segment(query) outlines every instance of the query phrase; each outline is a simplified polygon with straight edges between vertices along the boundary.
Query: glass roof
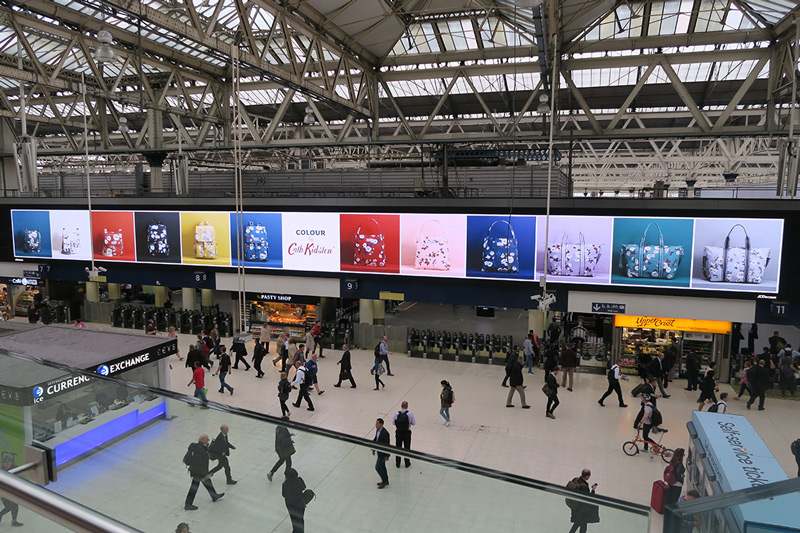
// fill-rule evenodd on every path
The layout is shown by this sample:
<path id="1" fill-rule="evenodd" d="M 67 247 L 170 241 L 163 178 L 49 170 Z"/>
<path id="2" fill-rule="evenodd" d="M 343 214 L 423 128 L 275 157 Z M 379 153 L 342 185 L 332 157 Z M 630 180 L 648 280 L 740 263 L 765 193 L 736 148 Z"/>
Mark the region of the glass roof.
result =
<path id="1" fill-rule="evenodd" d="M 745 0 L 741 2 L 749 7 L 759 16 L 769 23 L 774 24 L 782 19 L 794 9 L 799 6 L 797 0 Z"/>

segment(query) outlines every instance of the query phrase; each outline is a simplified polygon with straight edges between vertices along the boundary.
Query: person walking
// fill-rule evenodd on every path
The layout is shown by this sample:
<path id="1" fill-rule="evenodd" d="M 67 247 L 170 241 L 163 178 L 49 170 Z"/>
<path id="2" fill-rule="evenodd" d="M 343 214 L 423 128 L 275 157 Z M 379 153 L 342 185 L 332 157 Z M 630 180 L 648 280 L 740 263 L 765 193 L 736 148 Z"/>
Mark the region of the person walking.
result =
<path id="1" fill-rule="evenodd" d="M 509 351 L 506 355 L 504 364 L 505 370 L 505 376 L 501 384 L 502 387 L 508 387 L 507 383 L 509 379 L 510 375 L 510 369 L 513 362 L 519 358 L 519 346 L 515 346 L 513 351 Z"/>
<path id="2" fill-rule="evenodd" d="M 176 329 L 175 331 L 175 326 L 170 326 L 168 330 L 167 336 L 171 338 L 177 338 Z M 176 344 L 176 355 L 179 360 L 183 360 L 183 359 L 180 354 L 179 349 Z"/>
<path id="3" fill-rule="evenodd" d="M 316 321 L 314 326 L 311 331 L 311 333 L 314 339 L 314 343 L 313 352 L 318 353 L 321 358 L 324 358 L 323 351 L 323 340 L 322 342 L 323 334 L 322 329 L 320 321 Z"/>
<path id="4" fill-rule="evenodd" d="M 440 414 L 444 419 L 445 421 L 443 425 L 449 428 L 450 424 L 450 408 L 455 402 L 453 389 L 447 380 L 442 380 L 440 383 L 442 387 L 442 390 L 440 394 Z"/>
<path id="5" fill-rule="evenodd" d="M 571 510 L 570 520 L 573 525 L 568 533 L 587 533 L 587 528 L 589 523 L 599 523 L 599 510 L 598 506 L 574 500 L 567 500 L 567 504 Z M 588 482 L 591 476 L 591 471 L 588 469 L 584 469 L 579 477 L 576 477 L 567 484 L 567 488 L 578 491 L 594 494 L 597 487 L 597 483 L 593 484 L 590 489 Z"/>
<path id="6" fill-rule="evenodd" d="M 319 395 L 323 394 L 325 390 L 320 390 L 317 377 L 318 369 L 318 356 L 316 353 L 312 353 L 311 357 L 305 364 L 306 369 L 310 372 L 311 376 L 312 383 L 316 390 Z"/>
<path id="7" fill-rule="evenodd" d="M 254 349 L 253 360 L 253 366 L 257 372 L 256 377 L 262 379 L 265 374 L 262 370 L 261 365 L 264 358 L 267 354 L 267 349 L 263 340 L 259 340 L 255 345 Z"/>
<path id="8" fill-rule="evenodd" d="M 275 451 L 278 456 L 278 460 L 268 473 L 266 478 L 271 482 L 275 473 L 285 462 L 285 473 L 292 467 L 292 461 L 291 456 L 296 452 L 292 438 L 293 435 L 289 432 L 288 428 L 282 425 L 277 425 L 275 432 Z"/>
<path id="9" fill-rule="evenodd" d="M 798 468 L 798 477 L 800 477 L 800 439 L 796 439 L 790 446 L 791 451 L 795 458 Z"/>
<path id="10" fill-rule="evenodd" d="M 401 409 L 396 412 L 392 421 L 396 429 L 395 446 L 399 449 L 403 449 L 410 450 L 411 440 L 411 426 L 416 425 L 416 420 L 414 414 L 408 408 L 408 402 L 404 400 L 401 404 Z M 400 469 L 401 460 L 401 456 L 396 454 L 396 467 Z M 404 463 L 406 468 L 410 467 L 410 459 L 406 457 Z"/>
<path id="11" fill-rule="evenodd" d="M 534 355 L 533 342 L 531 334 L 528 334 L 525 339 L 523 343 L 523 349 L 525 361 L 525 366 L 528 367 L 528 373 L 533 374 L 532 367 L 533 369 L 533 359 Z M 518 355 L 518 347 L 514 347 L 516 348 L 516 352 Z"/>
<path id="12" fill-rule="evenodd" d="M 699 381 L 699 375 L 701 364 L 698 354 L 691 350 L 687 355 L 686 360 L 687 387 L 684 389 L 688 391 L 693 391 L 697 390 Z"/>
<path id="13" fill-rule="evenodd" d="M 751 397 L 752 393 L 749 386 L 748 372 L 752 367 L 752 363 L 749 361 L 745 361 L 744 366 L 741 377 L 740 384 L 740 389 L 738 394 L 734 399 L 738 401 L 744 393 L 746 390 Z"/>
<path id="14" fill-rule="evenodd" d="M 597 403 L 601 406 L 604 406 L 604 400 L 615 391 L 619 401 L 619 407 L 623 408 L 628 406 L 624 402 L 621 390 L 620 383 L 619 383 L 621 379 L 628 379 L 620 372 L 620 368 L 618 364 L 614 364 L 609 370 L 607 374 L 608 384 L 608 389 Z"/>
<path id="15" fill-rule="evenodd" d="M 11 525 L 14 527 L 20 527 L 24 525 L 17 520 L 19 511 L 19 505 L 11 500 L 6 498 L 1 498 L 0 500 L 3 504 L 3 508 L 0 512 L 0 521 L 4 515 L 11 513 Z M 5 455 L 2 459 L 2 470 L 9 471 L 14 467 L 11 455 Z"/>
<path id="16" fill-rule="evenodd" d="M 548 396 L 548 401 L 546 407 L 546 417 L 553 419 L 555 420 L 554 411 L 560 403 L 558 396 L 558 390 L 559 385 L 557 379 L 558 369 L 557 367 L 553 369 L 546 375 L 545 380 L 546 385 L 550 388 L 551 392 Z"/>
<path id="17" fill-rule="evenodd" d="M 210 476 L 224 468 L 226 479 L 228 485 L 234 485 L 238 482 L 231 477 L 231 470 L 229 462 L 230 450 L 237 449 L 230 442 L 228 437 L 229 429 L 227 425 L 220 426 L 220 432 L 216 438 L 212 441 L 208 448 L 211 459 L 219 463 L 209 472 Z"/>
<path id="18" fill-rule="evenodd" d="M 288 468 L 285 473 L 285 480 L 282 486 L 282 495 L 289 513 L 292 526 L 292 533 L 304 533 L 304 515 L 306 504 L 303 496 L 306 486 L 303 480 L 294 468 Z"/>
<path id="19" fill-rule="evenodd" d="M 668 465 L 665 469 L 663 477 L 665 482 L 669 485 L 666 504 L 672 504 L 677 503 L 681 495 L 686 470 L 683 461 L 685 454 L 685 449 L 681 448 L 677 448 L 674 453 Z"/>
<path id="20" fill-rule="evenodd" d="M 652 359 L 648 367 L 648 374 L 655 377 L 662 397 L 665 398 L 669 398 L 670 396 L 664 389 L 664 378 L 665 370 L 663 361 L 664 361 L 665 354 L 661 350 L 654 359 Z"/>
<path id="21" fill-rule="evenodd" d="M 573 385 L 574 371 L 577 364 L 578 355 L 571 346 L 569 346 L 563 350 L 561 356 L 562 361 L 561 365 L 563 372 L 561 387 L 566 387 L 568 382 L 567 390 L 573 392 Z"/>
<path id="22" fill-rule="evenodd" d="M 519 394 L 522 404 L 522 409 L 529 409 L 530 407 L 526 402 L 523 381 L 524 383 L 522 368 L 523 370 L 522 358 L 518 357 L 516 361 L 511 365 L 509 379 L 510 390 L 507 396 L 506 407 L 515 407 L 512 403 L 515 390 Z"/>
<path id="23" fill-rule="evenodd" d="M 797 368 L 794 363 L 793 351 L 790 344 L 786 344 L 780 359 L 779 372 L 779 385 L 782 397 L 786 396 L 787 390 L 793 398 L 795 396 L 796 384 L 795 372 L 797 372 Z"/>
<path id="24" fill-rule="evenodd" d="M 289 398 L 292 387 L 287 378 L 287 372 L 280 372 L 280 380 L 278 384 L 278 396 L 281 408 L 282 416 L 283 419 L 288 419 L 290 415 L 290 412 L 286 403 Z"/>
<path id="25" fill-rule="evenodd" d="M 388 453 L 377 451 L 377 458 L 375 468 L 376 471 L 379 475 L 381 480 L 377 485 L 378 489 L 382 489 L 389 484 L 388 473 L 386 467 L 386 463 L 389 459 L 390 455 Z M 389 433 L 384 427 L 384 420 L 381 418 L 377 418 L 375 426 L 376 432 L 373 441 L 386 446 L 390 446 L 390 437 Z M 372 450 L 373 455 L 376 455 L 376 450 Z"/>
<path id="26" fill-rule="evenodd" d="M 299 391 L 297 399 L 293 405 L 298 409 L 300 406 L 301 399 L 304 399 L 308 405 L 307 411 L 313 411 L 315 410 L 308 391 L 313 381 L 309 371 L 303 366 L 301 361 L 296 361 L 295 364 L 296 372 L 295 377 L 291 385 L 299 387 Z"/>
<path id="27" fill-rule="evenodd" d="M 189 382 L 187 386 L 195 385 L 194 397 L 200 399 L 205 407 L 208 401 L 205 392 L 205 386 L 204 382 L 205 376 L 205 370 L 199 360 L 195 364 L 191 381 Z"/>
<path id="28" fill-rule="evenodd" d="M 221 352 L 220 348 L 221 336 L 219 329 L 219 324 L 215 323 L 214 326 L 209 335 L 214 345 L 213 352 L 215 355 L 220 356 Z"/>
<path id="29" fill-rule="evenodd" d="M 748 410 L 758 397 L 759 403 L 758 410 L 764 410 L 765 393 L 770 383 L 769 371 L 765 367 L 766 361 L 762 358 L 758 364 L 751 369 L 748 373 L 748 379 L 751 389 L 751 396 L 746 406 Z"/>
<path id="30" fill-rule="evenodd" d="M 186 510 L 198 510 L 197 506 L 193 505 L 194 499 L 201 482 L 211 497 L 214 503 L 223 497 L 226 493 L 217 493 L 211 480 L 212 475 L 209 471 L 209 435 L 203 434 L 199 436 L 198 441 L 189 445 L 187 452 L 184 457 L 183 462 L 188 466 L 188 470 L 191 478 L 191 485 L 186 497 L 184 508 Z"/>
<path id="31" fill-rule="evenodd" d="M 371 374 L 374 375 L 375 381 L 375 391 L 379 390 L 379 386 L 385 388 L 385 385 L 380 378 L 380 377 L 385 371 L 383 364 L 383 358 L 380 353 L 376 353 L 375 356 L 374 364 L 371 370 Z"/>
<path id="32" fill-rule="evenodd" d="M 702 411 L 704 405 L 707 400 L 711 400 L 713 405 L 717 403 L 716 392 L 715 370 L 716 362 L 711 362 L 700 386 L 701 395 L 698 399 L 698 410 Z"/>
<path id="33" fill-rule="evenodd" d="M 214 376 L 219 375 L 220 387 L 219 392 L 224 393 L 226 388 L 233 396 L 234 388 L 226 383 L 226 376 L 232 372 L 231 361 L 225 346 L 221 346 L 219 364 L 215 373 Z"/>
<path id="34" fill-rule="evenodd" d="M 352 375 L 351 354 L 347 345 L 345 343 L 342 347 L 343 352 L 340 361 L 336 364 L 340 367 L 339 376 L 339 380 L 333 387 L 340 387 L 343 380 L 348 379 L 351 384 L 351 388 L 356 388 L 356 384 Z"/>
<path id="35" fill-rule="evenodd" d="M 315 339 L 312 333 L 312 329 L 308 328 L 306 331 L 304 340 L 306 348 L 306 352 L 309 352 L 309 351 L 313 353 L 313 349 L 315 345 Z M 306 353 L 306 358 L 308 354 Z"/>
<path id="36" fill-rule="evenodd" d="M 287 347 L 287 343 L 285 335 L 285 332 L 281 332 L 278 336 L 276 342 L 276 357 L 272 361 L 273 366 L 276 366 L 277 362 L 280 361 L 282 362 L 281 372 L 286 372 L 286 362 L 288 355 Z"/>
<path id="37" fill-rule="evenodd" d="M 679 355 L 678 349 L 673 338 L 671 339 L 669 344 L 664 348 L 664 358 L 662 362 L 663 368 L 663 380 L 665 389 L 669 387 L 669 383 L 672 379 L 672 370 Z"/>
<path id="38" fill-rule="evenodd" d="M 250 365 L 245 358 L 248 355 L 246 347 L 242 339 L 241 333 L 237 330 L 233 340 L 231 350 L 235 355 L 235 360 L 232 368 L 237 370 L 240 360 L 245 366 L 245 371 L 249 371 Z"/>
<path id="39" fill-rule="evenodd" d="M 552 343 L 545 353 L 544 372 L 547 373 L 551 370 L 557 366 L 558 350 L 556 343 Z"/>
<path id="40" fill-rule="evenodd" d="M 386 365 L 386 371 L 388 376 L 394 376 L 390 369 L 390 365 L 388 357 L 391 353 L 388 348 L 388 340 L 386 336 L 383 336 L 381 341 L 379 345 L 379 351 L 381 359 Z"/>

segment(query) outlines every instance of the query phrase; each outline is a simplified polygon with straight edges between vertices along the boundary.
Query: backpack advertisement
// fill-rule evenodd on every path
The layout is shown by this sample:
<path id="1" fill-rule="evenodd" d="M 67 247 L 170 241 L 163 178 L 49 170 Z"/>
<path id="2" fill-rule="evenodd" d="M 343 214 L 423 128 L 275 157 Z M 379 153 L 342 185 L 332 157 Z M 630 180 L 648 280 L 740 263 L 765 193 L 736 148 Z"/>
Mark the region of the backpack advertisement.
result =
<path id="1" fill-rule="evenodd" d="M 12 216 L 14 231 L 14 249 L 15 255 L 23 257 L 48 257 L 52 254 L 50 224 L 49 216 L 47 211 L 13 211 Z"/>
<path id="2" fill-rule="evenodd" d="M 231 243 L 231 258 L 234 265 L 238 264 L 239 256 L 239 234 L 241 222 L 242 233 L 243 263 L 245 267 L 264 268 L 283 268 L 283 233 L 280 213 L 267 213 L 245 212 L 238 218 L 236 213 L 230 213 Z"/>
<path id="3" fill-rule="evenodd" d="M 176 212 L 146 212 L 136 211 L 135 216 L 135 228 L 136 232 L 135 241 L 137 261 L 141 262 L 164 263 L 181 263 L 181 235 L 180 214 Z"/>
<path id="4" fill-rule="evenodd" d="M 50 211 L 51 239 L 53 258 L 72 260 L 90 260 L 92 254 L 91 250 L 92 240 L 89 211 L 76 210 Z"/>
<path id="5" fill-rule="evenodd" d="M 106 261 L 136 261 L 136 255 L 134 221 L 133 212 L 127 211 L 120 212 L 102 211 L 93 211 L 91 214 L 93 251 L 95 259 Z"/>
<path id="6" fill-rule="evenodd" d="M 230 212 L 182 212 L 180 217 L 181 231 L 181 244 L 182 260 L 184 264 L 205 265 L 220 265 L 227 266 L 231 265 L 231 241 Z"/>

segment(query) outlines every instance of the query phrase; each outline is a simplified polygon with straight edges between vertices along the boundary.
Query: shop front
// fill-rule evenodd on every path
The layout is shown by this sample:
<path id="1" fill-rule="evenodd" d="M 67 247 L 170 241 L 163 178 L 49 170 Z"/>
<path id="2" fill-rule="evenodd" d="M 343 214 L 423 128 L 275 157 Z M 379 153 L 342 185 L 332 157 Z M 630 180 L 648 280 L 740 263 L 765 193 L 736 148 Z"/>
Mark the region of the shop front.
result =
<path id="1" fill-rule="evenodd" d="M 627 315 L 615 315 L 614 320 L 613 347 L 612 360 L 620 366 L 623 373 L 637 375 L 640 367 L 646 368 L 650 361 L 660 352 L 673 352 L 676 363 L 673 368 L 674 378 L 686 376 L 686 355 L 692 351 L 701 357 L 701 374 L 708 368 L 711 362 L 716 362 L 718 366 L 717 376 L 719 381 L 729 381 L 729 365 L 723 364 L 723 360 L 727 359 L 732 323 L 723 321 Z"/>
<path id="2" fill-rule="evenodd" d="M 316 321 L 320 297 L 298 295 L 263 293 L 246 293 L 247 303 L 250 315 L 251 332 L 255 335 L 274 341 L 281 332 L 286 332 L 298 342 L 303 342 L 307 328 L 312 328 Z"/>
<path id="3" fill-rule="evenodd" d="M 99 447 L 123 437 L 153 420 L 166 416 L 167 406 L 165 400 L 135 387 L 107 380 L 100 376 L 113 376 L 129 382 L 164 388 L 169 388 L 168 356 L 175 354 L 177 349 L 176 339 L 94 331 L 61 326 L 27 326 L 9 324 L 12 328 L 3 330 L 0 339 L 0 387 L 4 391 L 0 403 L 3 409 L 14 414 L 1 418 L 2 426 L 20 428 L 21 439 L 24 444 L 34 443 L 54 451 L 56 465 L 61 466 L 79 459 Z M 61 363 L 86 372 L 74 372 L 40 364 L 8 354 L 17 354 Z"/>

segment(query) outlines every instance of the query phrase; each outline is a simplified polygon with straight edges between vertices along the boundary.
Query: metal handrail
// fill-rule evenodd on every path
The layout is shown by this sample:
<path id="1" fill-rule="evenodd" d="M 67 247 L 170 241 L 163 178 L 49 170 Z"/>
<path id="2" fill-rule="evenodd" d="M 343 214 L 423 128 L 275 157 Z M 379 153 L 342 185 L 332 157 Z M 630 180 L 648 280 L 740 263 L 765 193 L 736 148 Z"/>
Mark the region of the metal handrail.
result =
<path id="1" fill-rule="evenodd" d="M 83 533 L 143 533 L 136 529 L 54 492 L 43 488 L 31 482 L 0 469 L 0 496 L 7 498 L 56 523 L 73 531 Z"/>

